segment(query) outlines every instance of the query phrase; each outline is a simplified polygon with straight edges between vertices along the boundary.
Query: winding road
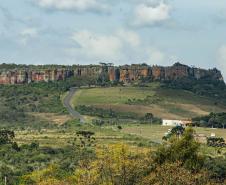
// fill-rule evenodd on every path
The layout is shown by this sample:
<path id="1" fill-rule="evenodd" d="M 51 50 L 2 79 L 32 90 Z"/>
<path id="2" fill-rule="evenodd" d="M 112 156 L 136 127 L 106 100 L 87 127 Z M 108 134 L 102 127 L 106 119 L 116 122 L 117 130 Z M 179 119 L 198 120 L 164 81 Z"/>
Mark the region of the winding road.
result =
<path id="1" fill-rule="evenodd" d="M 68 111 L 71 115 L 72 116 L 75 118 L 79 119 L 81 123 L 84 123 L 85 121 L 84 117 L 78 112 L 74 110 L 74 109 L 71 105 L 71 103 L 70 103 L 77 90 L 77 88 L 71 88 L 68 94 L 64 99 L 63 101 L 64 105 L 67 109 Z"/>

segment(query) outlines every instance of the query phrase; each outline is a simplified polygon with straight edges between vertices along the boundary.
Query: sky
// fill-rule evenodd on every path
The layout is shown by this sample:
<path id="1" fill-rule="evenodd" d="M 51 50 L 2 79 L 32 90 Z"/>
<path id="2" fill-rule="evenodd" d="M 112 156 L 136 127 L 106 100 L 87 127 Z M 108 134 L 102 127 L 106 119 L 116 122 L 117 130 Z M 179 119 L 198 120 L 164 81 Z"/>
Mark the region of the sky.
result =
<path id="1" fill-rule="evenodd" d="M 100 62 L 109 62 L 119 65 L 137 63 L 146 63 L 150 65 L 171 65 L 176 62 L 203 68 L 212 68 L 216 67 L 222 71 L 226 80 L 226 0 L 134 0 L 1 0 L 0 9 L 0 63 L 35 64 L 63 64 L 67 65 L 76 64 L 97 64 Z"/>

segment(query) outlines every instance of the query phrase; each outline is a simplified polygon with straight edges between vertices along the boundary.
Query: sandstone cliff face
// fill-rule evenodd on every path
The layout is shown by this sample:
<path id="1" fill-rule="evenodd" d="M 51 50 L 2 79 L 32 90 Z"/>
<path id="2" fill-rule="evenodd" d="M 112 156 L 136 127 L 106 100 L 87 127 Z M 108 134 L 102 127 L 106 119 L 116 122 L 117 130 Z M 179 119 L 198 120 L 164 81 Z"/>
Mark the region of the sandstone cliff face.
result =
<path id="1" fill-rule="evenodd" d="M 0 72 L 0 84 L 20 84 L 34 82 L 40 82 L 44 81 L 46 82 L 51 81 L 55 81 L 64 80 L 69 77 L 72 76 L 72 71 L 66 70 L 60 69 L 62 70 L 43 70 L 45 71 L 39 70 L 35 70 L 37 71 L 31 70 L 18 70 L 4 71 Z"/>
<path id="2" fill-rule="evenodd" d="M 11 78 L 10 78 L 8 73 L 6 72 L 2 72 L 0 75 L 0 84 L 9 84 L 11 80 Z"/>
<path id="3" fill-rule="evenodd" d="M 0 68 L 0 84 L 19 84 L 46 81 L 44 82 L 53 81 L 57 81 L 64 80 L 73 76 L 76 77 L 92 77 L 96 78 L 102 76 L 108 76 L 109 81 L 120 81 L 126 83 L 137 81 L 143 78 L 148 78 L 154 81 L 169 81 L 184 78 L 202 79 L 203 78 L 211 78 L 214 80 L 218 80 L 222 81 L 223 79 L 222 75 L 220 71 L 216 69 L 208 70 L 197 68 L 191 67 L 177 63 L 172 66 L 166 67 L 158 66 L 136 65 L 129 65 L 121 66 L 117 67 L 104 65 L 100 66 L 101 65 L 77 66 L 72 66 L 69 68 L 63 68 L 39 69 L 29 69 L 29 67 L 22 69 L 8 70 Z"/>
<path id="4" fill-rule="evenodd" d="M 95 76 L 100 75 L 102 71 L 102 67 L 100 66 L 77 66 L 73 67 L 73 72 L 75 77 L 90 76 Z"/>
<path id="5" fill-rule="evenodd" d="M 169 81 L 184 78 L 193 78 L 198 80 L 200 79 L 209 77 L 213 79 L 214 80 L 218 80 L 222 81 L 223 79 L 222 75 L 220 71 L 216 69 L 208 70 L 197 68 L 190 67 L 179 63 L 175 63 L 173 66 L 165 67 L 157 66 L 153 66 L 152 69 L 152 79 L 155 80 L 163 80 Z"/>
<path id="6" fill-rule="evenodd" d="M 4 72 L 0 72 L 0 84 L 18 84 L 25 83 L 26 79 L 26 73 L 23 71 L 2 71 Z"/>
<path id="7" fill-rule="evenodd" d="M 181 78 L 187 77 L 192 74 L 189 74 L 189 67 L 184 65 L 176 64 L 175 64 L 171 67 L 165 67 L 165 75 L 164 79 L 167 80 L 175 80 Z"/>
<path id="8" fill-rule="evenodd" d="M 129 82 L 136 81 L 142 78 L 145 78 L 151 75 L 150 69 L 151 68 L 147 66 L 135 65 L 130 65 L 132 66 L 125 65 L 127 66 L 123 66 L 119 67 L 120 77 L 120 81 L 125 82 Z"/>
<path id="9" fill-rule="evenodd" d="M 112 81 L 117 81 L 120 79 L 117 77 L 121 76 L 116 74 L 119 74 L 116 72 L 118 72 L 117 68 L 113 67 L 109 67 L 108 70 L 109 80 Z"/>
<path id="10" fill-rule="evenodd" d="M 164 67 L 158 66 L 153 66 L 152 69 L 152 78 L 154 81 L 159 80 L 163 80 L 165 77 L 165 72 Z"/>

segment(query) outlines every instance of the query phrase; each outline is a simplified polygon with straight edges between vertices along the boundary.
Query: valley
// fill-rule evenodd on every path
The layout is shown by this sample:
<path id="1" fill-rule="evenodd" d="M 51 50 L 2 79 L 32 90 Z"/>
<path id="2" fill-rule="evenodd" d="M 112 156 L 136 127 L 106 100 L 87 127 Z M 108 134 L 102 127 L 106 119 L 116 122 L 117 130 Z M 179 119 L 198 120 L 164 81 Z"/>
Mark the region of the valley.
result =
<path id="1" fill-rule="evenodd" d="M 41 185 L 47 185 L 51 184 L 58 185 L 65 184 L 72 185 L 77 184 L 86 185 L 91 181 L 80 173 L 85 173 L 91 178 L 95 185 L 102 181 L 100 176 L 96 177 L 93 173 L 103 174 L 98 165 L 102 165 L 104 169 L 112 165 L 111 174 L 117 173 L 133 179 L 137 174 L 142 173 L 136 181 L 136 185 L 141 185 L 141 181 L 146 185 L 146 176 L 145 170 L 149 170 L 150 166 L 155 165 L 148 176 L 159 181 L 154 170 L 163 170 L 167 173 L 172 173 L 164 168 L 169 165 L 177 169 L 181 169 L 186 176 L 183 181 L 196 182 L 196 177 L 189 181 L 191 169 L 185 163 L 191 164 L 187 157 L 181 159 L 180 155 L 184 154 L 192 157 L 200 167 L 191 166 L 198 171 L 193 173 L 197 176 L 203 174 L 202 170 L 207 170 L 210 175 L 206 178 L 217 185 L 225 180 L 225 160 L 226 150 L 221 143 L 215 146 L 208 143 L 208 138 L 214 134 L 215 138 L 226 139 L 226 134 L 224 126 L 226 107 L 225 101 L 221 101 L 225 91 L 221 82 L 211 84 L 209 80 L 205 81 L 188 81 L 195 84 L 193 89 L 187 89 L 188 86 L 180 87 L 180 82 L 174 81 L 170 82 L 154 81 L 146 82 L 139 80 L 133 83 L 113 83 L 109 81 L 98 83 L 94 80 L 91 84 L 87 78 L 70 78 L 62 81 L 44 82 L 15 85 L 0 85 L 0 155 L 1 159 L 0 168 L 0 179 L 5 179 L 11 185 L 17 184 L 24 185 L 34 184 Z M 168 140 L 163 139 L 176 127 L 172 126 L 162 126 L 162 119 L 191 120 L 194 124 L 192 128 L 187 127 L 180 136 L 174 135 Z M 126 169 L 127 176 L 123 175 L 125 171 L 117 171 L 116 165 Z M 195 146 L 195 150 L 191 154 L 187 147 Z M 171 163 L 175 159 L 185 164 Z M 158 158 L 165 161 L 163 166 Z M 210 176 L 217 173 L 216 177 Z M 136 168 L 132 168 L 135 163 Z M 104 174 L 108 179 L 108 174 Z M 118 177 L 113 178 L 118 181 Z M 173 156 L 168 158 L 169 154 Z M 175 179 L 177 174 L 174 174 Z"/>

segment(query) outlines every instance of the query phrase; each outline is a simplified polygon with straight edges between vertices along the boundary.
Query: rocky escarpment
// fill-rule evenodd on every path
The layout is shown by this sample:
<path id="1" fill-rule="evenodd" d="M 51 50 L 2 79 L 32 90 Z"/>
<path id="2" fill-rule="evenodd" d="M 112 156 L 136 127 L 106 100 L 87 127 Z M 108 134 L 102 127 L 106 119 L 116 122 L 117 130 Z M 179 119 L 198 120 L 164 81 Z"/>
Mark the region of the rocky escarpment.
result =
<path id="1" fill-rule="evenodd" d="M 166 67 L 154 65 L 156 66 L 140 65 L 130 65 L 122 66 L 118 67 L 119 71 L 119 80 L 123 82 L 129 82 L 136 81 L 143 78 L 148 78 L 153 81 L 171 81 L 184 78 L 190 78 L 198 80 L 201 79 L 206 78 L 210 78 L 217 81 L 223 81 L 223 78 L 221 72 L 215 68 L 214 69 L 210 69 L 208 70 L 199 68 L 191 67 L 178 63 L 176 63 L 172 66 L 171 66 Z"/>
<path id="2" fill-rule="evenodd" d="M 103 64 L 99 65 L 92 65 L 82 66 L 78 65 L 68 66 L 26 66 L 8 65 L 4 64 L 0 65 L 0 84 L 19 84 L 46 81 L 44 82 L 53 81 L 57 81 L 64 80 L 71 77 L 90 77 L 97 78 L 105 76 L 104 80 L 117 81 L 128 83 L 146 78 L 153 81 L 171 81 L 183 78 L 190 78 L 199 80 L 205 78 L 210 78 L 217 81 L 222 81 L 223 79 L 221 72 L 215 68 L 207 70 L 198 68 L 192 67 L 178 63 L 176 63 L 172 66 L 165 67 L 161 66 L 151 66 L 144 64 L 138 64 L 119 66 L 114 66 L 107 64 Z"/>
<path id="3" fill-rule="evenodd" d="M 65 79 L 70 77 L 73 73 L 73 71 L 62 69 L 47 70 L 41 71 L 43 70 L 38 70 L 20 69 L 14 69 L 16 70 L 5 71 L 7 70 L 2 70 L 0 73 L 0 84 L 20 84 L 33 82 L 37 82 L 46 81 L 44 82 L 52 81 L 65 80 Z"/>

